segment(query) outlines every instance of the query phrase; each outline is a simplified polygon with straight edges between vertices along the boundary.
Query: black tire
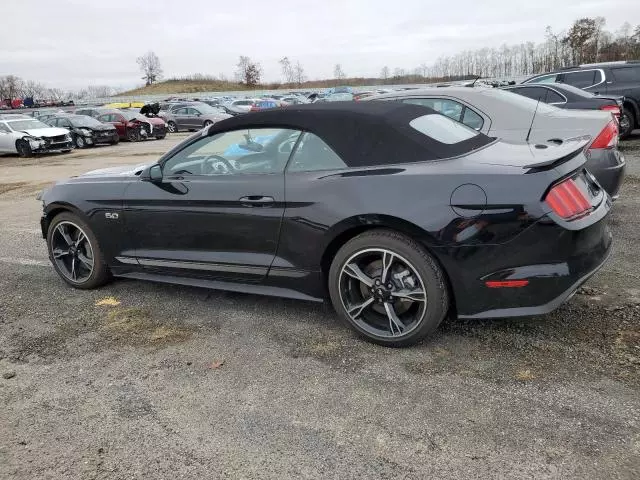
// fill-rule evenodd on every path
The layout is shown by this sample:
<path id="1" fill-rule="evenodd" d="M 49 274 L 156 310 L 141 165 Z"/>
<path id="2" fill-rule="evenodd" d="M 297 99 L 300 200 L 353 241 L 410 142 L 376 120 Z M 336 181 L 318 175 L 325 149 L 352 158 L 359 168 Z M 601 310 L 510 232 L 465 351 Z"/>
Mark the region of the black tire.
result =
<path id="1" fill-rule="evenodd" d="M 120 141 L 119 136 L 115 136 L 109 143 L 111 145 L 117 145 L 119 142 Z"/>
<path id="2" fill-rule="evenodd" d="M 166 136 L 166 134 L 162 135 L 161 135 L 154 137 L 158 140 L 161 140 L 165 138 Z"/>
<path id="3" fill-rule="evenodd" d="M 16 148 L 18 155 L 22 158 L 28 158 L 33 157 L 33 153 L 31 148 L 28 142 L 22 139 L 18 139 L 16 142 Z"/>
<path id="4" fill-rule="evenodd" d="M 170 122 L 167 122 L 167 128 L 170 134 L 171 133 L 177 133 L 178 131 L 178 127 L 176 123 L 172 121 L 168 121 Z"/>
<path id="5" fill-rule="evenodd" d="M 137 142 L 141 140 L 141 136 L 139 131 L 136 129 L 131 128 L 126 130 L 126 139 L 130 142 Z"/>
<path id="6" fill-rule="evenodd" d="M 631 134 L 635 128 L 636 122 L 635 116 L 631 110 L 625 107 L 621 111 L 620 126 L 620 130 L 619 135 L 620 139 L 627 139 Z"/>
<path id="7" fill-rule="evenodd" d="M 80 149 L 87 148 L 88 145 L 87 144 L 83 138 L 79 135 L 75 135 L 74 138 L 74 144 L 77 149 Z"/>
<path id="8" fill-rule="evenodd" d="M 435 260 L 424 248 L 407 236 L 391 230 L 372 230 L 360 234 L 343 245 L 334 257 L 329 271 L 328 288 L 333 305 L 340 318 L 359 335 L 371 342 L 390 347 L 403 347 L 417 343 L 436 330 L 447 314 L 450 306 L 449 294 L 444 272 Z M 391 328 L 391 336 L 376 335 L 353 320 L 347 312 L 340 290 L 340 280 L 345 264 L 361 252 L 365 252 L 370 249 L 381 249 L 393 253 L 399 259 L 408 261 L 418 275 L 418 280 L 421 284 L 426 301 L 420 316 L 416 315 L 415 323 L 408 332 L 395 335 Z"/>
<path id="9" fill-rule="evenodd" d="M 67 153 L 71 152 L 71 149 L 65 149 L 60 151 L 62 152 L 60 153 Z"/>
<path id="10" fill-rule="evenodd" d="M 78 216 L 70 212 L 64 212 L 55 216 L 50 223 L 47 234 L 47 245 L 49 257 L 56 272 L 65 282 L 75 288 L 82 289 L 91 289 L 99 287 L 108 282 L 111 278 L 110 272 L 104 261 L 103 255 L 96 237 L 87 224 Z M 93 255 L 93 268 L 89 277 L 80 281 L 74 281 L 68 277 L 54 258 L 53 249 L 54 233 L 58 227 L 62 224 L 72 224 L 80 228 L 86 236 L 91 248 Z"/>

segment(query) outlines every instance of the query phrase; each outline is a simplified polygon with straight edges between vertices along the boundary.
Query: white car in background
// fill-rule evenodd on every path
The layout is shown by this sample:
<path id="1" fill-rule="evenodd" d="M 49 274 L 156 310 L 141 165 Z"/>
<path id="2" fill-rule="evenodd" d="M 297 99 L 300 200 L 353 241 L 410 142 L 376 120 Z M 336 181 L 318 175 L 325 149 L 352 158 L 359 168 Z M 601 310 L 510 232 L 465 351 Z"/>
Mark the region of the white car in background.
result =
<path id="1" fill-rule="evenodd" d="M 34 118 L 24 115 L 8 114 L 10 115 L 0 115 L 0 153 L 18 154 L 23 158 L 32 156 L 37 153 L 62 152 L 69 152 L 73 147 L 71 136 L 67 129 L 50 126 Z"/>

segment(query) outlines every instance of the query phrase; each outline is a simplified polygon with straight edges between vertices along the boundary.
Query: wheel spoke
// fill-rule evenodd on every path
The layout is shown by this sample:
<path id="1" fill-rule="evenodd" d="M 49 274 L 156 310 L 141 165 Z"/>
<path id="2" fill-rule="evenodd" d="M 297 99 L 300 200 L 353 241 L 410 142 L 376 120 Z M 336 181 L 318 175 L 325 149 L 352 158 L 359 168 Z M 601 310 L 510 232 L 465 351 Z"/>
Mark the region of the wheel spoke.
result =
<path id="1" fill-rule="evenodd" d="M 78 257 L 77 257 L 80 262 L 85 265 L 87 269 L 91 270 L 93 267 L 91 260 L 88 257 L 81 253 L 78 253 Z"/>
<path id="2" fill-rule="evenodd" d="M 381 282 L 384 283 L 387 281 L 387 277 L 391 266 L 395 258 L 394 254 L 390 252 L 384 251 L 382 260 L 383 266 L 381 277 Z"/>
<path id="3" fill-rule="evenodd" d="M 370 297 L 362 303 L 350 307 L 347 311 L 350 316 L 354 319 L 355 319 L 362 314 L 363 310 L 374 302 L 374 298 Z"/>
<path id="4" fill-rule="evenodd" d="M 79 230 L 78 237 L 76 240 L 75 245 L 77 247 L 79 247 L 82 242 L 86 241 L 86 237 L 83 232 Z"/>
<path id="5" fill-rule="evenodd" d="M 387 316 L 389 320 L 389 328 L 392 335 L 401 334 L 406 327 L 402 321 L 398 317 L 391 303 L 385 303 L 384 305 Z"/>
<path id="6" fill-rule="evenodd" d="M 72 260 L 72 264 L 71 273 L 72 279 L 75 280 L 77 279 L 76 266 L 76 259 L 75 256 Z"/>
<path id="7" fill-rule="evenodd" d="M 67 245 L 70 246 L 74 245 L 74 243 L 64 226 L 64 224 L 60 224 L 59 226 L 58 224 L 57 230 L 62 236 Z"/>
<path id="8" fill-rule="evenodd" d="M 421 289 L 417 288 L 412 290 L 406 289 L 401 289 L 396 291 L 392 291 L 391 295 L 398 298 L 405 299 L 418 302 L 426 302 L 426 293 Z"/>
<path id="9" fill-rule="evenodd" d="M 54 258 L 60 258 L 64 256 L 69 255 L 69 251 L 67 250 L 59 249 L 55 249 L 54 248 L 53 253 Z"/>
<path id="10" fill-rule="evenodd" d="M 359 268 L 357 264 L 353 263 L 349 263 L 343 268 L 343 272 L 347 275 L 358 280 L 369 287 L 373 286 L 373 279 L 369 277 Z"/>

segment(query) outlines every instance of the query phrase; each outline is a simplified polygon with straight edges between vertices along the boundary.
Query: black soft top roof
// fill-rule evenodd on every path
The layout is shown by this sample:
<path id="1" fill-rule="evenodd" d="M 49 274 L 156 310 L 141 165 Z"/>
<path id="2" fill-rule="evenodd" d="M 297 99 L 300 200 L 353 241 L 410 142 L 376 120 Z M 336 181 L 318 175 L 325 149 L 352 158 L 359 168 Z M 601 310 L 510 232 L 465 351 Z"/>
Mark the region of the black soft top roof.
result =
<path id="1" fill-rule="evenodd" d="M 391 101 L 374 101 L 372 102 L 340 102 L 290 106 L 245 114 L 217 122 L 209 131 L 210 134 L 231 130 L 246 128 L 288 128 L 312 132 L 321 138 L 350 166 L 366 166 L 416 162 L 451 157 L 464 154 L 490 143 L 492 139 L 481 133 L 467 140 L 452 144 L 448 144 L 437 141 L 421 133 L 409 125 L 410 120 L 426 115 L 439 115 L 433 110 L 423 106 Z"/>

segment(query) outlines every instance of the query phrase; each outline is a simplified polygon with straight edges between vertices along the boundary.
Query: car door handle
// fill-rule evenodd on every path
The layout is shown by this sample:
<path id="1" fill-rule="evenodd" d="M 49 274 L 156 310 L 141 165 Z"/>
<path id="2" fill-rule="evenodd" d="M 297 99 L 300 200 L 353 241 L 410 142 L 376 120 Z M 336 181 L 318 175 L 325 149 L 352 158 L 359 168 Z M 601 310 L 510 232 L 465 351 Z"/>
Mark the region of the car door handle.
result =
<path id="1" fill-rule="evenodd" d="M 274 203 L 275 201 L 273 197 L 268 196 L 254 195 L 246 196 L 240 198 L 239 200 L 243 205 L 250 206 L 267 206 Z"/>

